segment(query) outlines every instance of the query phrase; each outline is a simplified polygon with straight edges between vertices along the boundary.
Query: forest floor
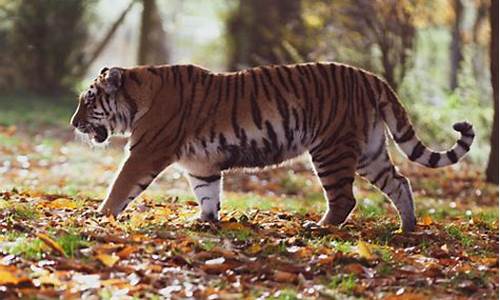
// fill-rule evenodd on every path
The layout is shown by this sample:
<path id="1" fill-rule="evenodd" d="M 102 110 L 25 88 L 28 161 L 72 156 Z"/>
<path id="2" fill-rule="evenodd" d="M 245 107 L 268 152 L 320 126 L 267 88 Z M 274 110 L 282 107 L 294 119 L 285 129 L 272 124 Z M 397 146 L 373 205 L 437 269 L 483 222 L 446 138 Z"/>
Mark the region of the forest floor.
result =
<path id="1" fill-rule="evenodd" d="M 74 138 L 72 132 L 60 123 L 39 125 L 35 114 L 34 121 L 22 126 L 0 124 L 0 298 L 78 298 L 94 296 L 104 299 L 150 298 L 263 299 L 353 299 L 357 298 L 398 299 L 478 298 L 498 300 L 498 187 L 485 184 L 481 172 L 468 163 L 437 170 L 429 170 L 400 160 L 401 171 L 412 180 L 419 223 L 415 232 L 405 235 L 398 232 L 398 218 L 389 202 L 360 178 L 356 180 L 355 195 L 359 203 L 344 228 L 316 226 L 325 207 L 320 187 L 305 159 L 290 165 L 253 174 L 231 173 L 225 176 L 225 192 L 222 203 L 222 221 L 216 224 L 195 221 L 198 208 L 180 169 L 171 167 L 117 219 L 99 216 L 95 212 L 122 158 L 120 141 L 106 148 L 94 149 Z"/>

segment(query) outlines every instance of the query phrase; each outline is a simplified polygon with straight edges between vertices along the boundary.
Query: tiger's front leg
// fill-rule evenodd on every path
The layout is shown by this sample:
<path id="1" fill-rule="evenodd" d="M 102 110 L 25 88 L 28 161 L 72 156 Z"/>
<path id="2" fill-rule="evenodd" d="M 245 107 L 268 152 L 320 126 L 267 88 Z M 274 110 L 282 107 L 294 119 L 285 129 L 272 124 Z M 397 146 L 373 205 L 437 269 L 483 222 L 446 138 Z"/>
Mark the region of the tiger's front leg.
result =
<path id="1" fill-rule="evenodd" d="M 219 172 L 212 175 L 203 176 L 189 173 L 188 176 L 191 187 L 201 207 L 200 220 L 205 221 L 219 221 L 220 201 L 220 197 L 222 186 L 222 180 L 221 173 Z"/>
<path id="2" fill-rule="evenodd" d="M 170 164 L 170 161 L 155 159 L 150 158 L 153 157 L 158 157 L 152 154 L 136 153 L 131 153 L 120 170 L 106 198 L 101 204 L 99 208 L 99 212 L 116 216 L 124 210 L 131 201 L 132 201 L 143 192 L 158 175 L 160 173 Z"/>

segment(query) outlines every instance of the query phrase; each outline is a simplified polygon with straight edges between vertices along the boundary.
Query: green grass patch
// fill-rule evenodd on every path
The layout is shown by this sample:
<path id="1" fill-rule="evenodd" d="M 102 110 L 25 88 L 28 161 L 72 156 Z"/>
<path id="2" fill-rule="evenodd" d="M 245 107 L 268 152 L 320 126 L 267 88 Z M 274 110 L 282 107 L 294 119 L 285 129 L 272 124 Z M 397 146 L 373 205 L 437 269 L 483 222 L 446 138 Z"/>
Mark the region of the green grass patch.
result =
<path id="1" fill-rule="evenodd" d="M 222 201 L 223 210 L 229 211 L 236 210 L 242 212 L 244 212 L 250 209 L 268 210 L 272 210 L 272 208 L 279 208 L 289 212 L 303 214 L 316 211 L 323 211 L 324 207 L 324 201 L 322 197 L 317 198 L 310 195 L 306 198 L 300 197 L 285 197 L 287 198 L 276 196 L 264 196 L 251 193 L 232 193 L 230 192 L 225 194 L 225 197 Z"/>
<path id="2" fill-rule="evenodd" d="M 199 245 L 202 250 L 206 251 L 210 251 L 218 245 L 220 244 L 219 242 L 213 239 L 202 239 L 199 241 Z"/>
<path id="3" fill-rule="evenodd" d="M 344 241 L 334 240 L 330 242 L 330 246 L 334 248 L 337 251 L 343 253 L 349 253 L 353 251 L 354 247 L 353 243 L 349 241 Z"/>
<path id="4" fill-rule="evenodd" d="M 221 229 L 218 233 L 219 235 L 229 239 L 234 239 L 240 241 L 245 241 L 249 239 L 253 236 L 254 232 L 250 229 L 246 228 L 242 228 L 240 229 Z"/>
<path id="5" fill-rule="evenodd" d="M 23 234 L 18 236 L 13 242 L 6 245 L 3 250 L 10 254 L 22 256 L 23 258 L 31 260 L 38 260 L 42 259 L 46 248 L 44 242 L 37 238 L 30 238 Z"/>
<path id="6" fill-rule="evenodd" d="M 445 229 L 449 236 L 456 240 L 457 240 L 465 247 L 469 247 L 473 245 L 474 241 L 474 239 L 470 236 L 463 232 L 458 226 L 452 224 L 447 226 L 446 225 Z"/>
<path id="7" fill-rule="evenodd" d="M 297 292 L 295 290 L 289 289 L 283 289 L 274 295 L 266 299 L 279 300 L 291 300 L 302 299 L 297 296 Z"/>
<path id="8" fill-rule="evenodd" d="M 342 274 L 334 276 L 330 280 L 330 281 L 327 286 L 329 288 L 340 292 L 344 294 L 351 295 L 356 287 L 356 283 L 357 279 L 356 279 L 355 275 L 351 274 L 348 275 Z"/>
<path id="9" fill-rule="evenodd" d="M 8 218 L 14 220 L 32 220 L 37 218 L 40 216 L 40 212 L 38 210 L 35 206 L 22 203 L 19 203 L 11 204 L 7 202 L 7 205 L 6 205 L 2 208 L 5 209 L 9 212 L 8 214 Z"/>
<path id="10" fill-rule="evenodd" d="M 476 216 L 476 220 L 477 220 L 483 223 L 480 225 L 486 225 L 487 229 L 495 229 L 498 225 L 499 216 L 498 214 L 498 210 L 499 209 L 495 208 L 494 209 L 490 209 L 479 212 Z"/>
<path id="11" fill-rule="evenodd" d="M 362 218 L 369 219 L 377 219 L 385 215 L 384 202 L 384 197 L 380 195 L 376 195 L 374 193 L 369 197 L 365 198 L 358 203 L 357 208 L 357 212 Z"/>
<path id="12" fill-rule="evenodd" d="M 67 127 L 72 114 L 76 110 L 77 102 L 77 96 L 51 97 L 45 97 L 30 95 L 0 95 L 0 124 L 5 126 L 23 124 L 29 128 L 36 130 L 39 125 L 54 125 Z"/>
<path id="13" fill-rule="evenodd" d="M 77 252 L 78 249 L 83 248 L 90 246 L 91 243 L 88 241 L 78 233 L 75 231 L 71 231 L 69 232 L 64 234 L 56 238 L 56 242 L 63 248 L 65 254 L 70 257 L 74 257 Z"/>

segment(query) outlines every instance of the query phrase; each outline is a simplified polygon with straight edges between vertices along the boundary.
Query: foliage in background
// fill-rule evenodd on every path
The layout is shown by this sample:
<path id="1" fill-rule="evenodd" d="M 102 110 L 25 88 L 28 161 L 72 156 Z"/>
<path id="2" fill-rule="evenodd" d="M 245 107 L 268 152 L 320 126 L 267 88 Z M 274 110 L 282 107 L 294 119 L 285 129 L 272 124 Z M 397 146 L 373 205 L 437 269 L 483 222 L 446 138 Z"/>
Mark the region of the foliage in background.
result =
<path id="1" fill-rule="evenodd" d="M 70 91 L 79 79 L 76 69 L 82 63 L 86 46 L 90 37 L 87 28 L 90 15 L 90 5 L 94 0 L 68 0 L 64 1 L 52 0 L 35 1 L 23 0 L 12 1 L 5 12 L 10 21 L 3 50 L 9 60 L 2 62 L 10 65 L 12 85 L 8 86 L 11 90 L 21 90 L 30 91 L 41 94 L 56 94 Z"/>
<path id="2" fill-rule="evenodd" d="M 302 9 L 303 1 L 297 0 L 282 1 L 276 0 L 255 0 L 253 1 L 241 1 L 227 21 L 228 40 L 230 47 L 229 69 L 232 70 L 264 64 L 272 64 L 302 62 L 312 50 L 315 43 L 314 39 L 306 39 L 310 35 L 302 17 Z"/>

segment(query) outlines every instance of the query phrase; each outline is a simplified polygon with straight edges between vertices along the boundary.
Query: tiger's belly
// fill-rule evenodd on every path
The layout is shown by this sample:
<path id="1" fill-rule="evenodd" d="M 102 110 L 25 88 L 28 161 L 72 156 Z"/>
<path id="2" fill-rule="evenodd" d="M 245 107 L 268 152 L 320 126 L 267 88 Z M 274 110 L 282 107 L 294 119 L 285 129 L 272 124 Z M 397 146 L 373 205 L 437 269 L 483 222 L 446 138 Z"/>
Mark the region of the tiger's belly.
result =
<path id="1" fill-rule="evenodd" d="M 181 156 L 178 162 L 180 165 L 189 170 L 201 170 L 205 169 L 218 170 L 224 170 L 236 168 L 261 168 L 278 164 L 301 155 L 307 150 L 307 145 L 300 142 L 300 138 L 298 135 L 290 142 L 281 140 L 280 138 L 270 139 L 265 136 L 248 137 L 242 141 L 241 139 L 223 139 L 217 138 L 212 141 L 196 141 L 188 142 L 181 152 Z"/>

